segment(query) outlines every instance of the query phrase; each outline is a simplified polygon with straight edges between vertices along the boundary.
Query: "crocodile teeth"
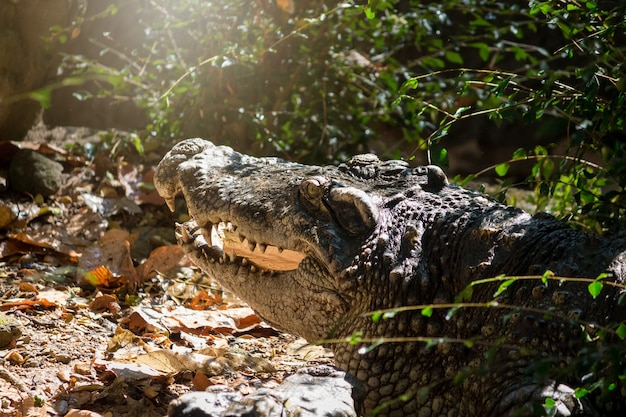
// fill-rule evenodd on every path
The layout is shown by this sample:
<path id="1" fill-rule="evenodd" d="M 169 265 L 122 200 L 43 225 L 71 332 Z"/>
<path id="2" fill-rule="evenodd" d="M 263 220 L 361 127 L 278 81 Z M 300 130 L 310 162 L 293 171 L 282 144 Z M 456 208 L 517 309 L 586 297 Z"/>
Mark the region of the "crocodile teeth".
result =
<path id="1" fill-rule="evenodd" d="M 239 231 L 235 231 L 236 227 L 232 222 L 216 219 L 206 223 L 202 226 L 192 223 L 178 227 L 177 238 L 181 243 L 189 244 L 195 241 L 196 249 L 203 251 L 203 258 L 214 264 L 230 265 L 237 264 L 248 267 L 252 272 L 275 271 L 284 271 L 295 270 L 305 256 L 303 253 L 266 243 L 258 243 Z"/>
<path id="2" fill-rule="evenodd" d="M 180 232 L 181 238 L 183 242 L 188 243 L 194 240 L 187 230 L 186 227 L 182 226 L 182 228 L 180 224 L 177 224 L 177 230 L 181 231 Z"/>
<path id="3" fill-rule="evenodd" d="M 171 212 L 174 212 L 175 210 L 175 199 L 171 197 L 167 197 L 169 198 L 165 198 L 166 203 Z"/>
<path id="4" fill-rule="evenodd" d="M 201 229 L 201 233 L 205 240 L 208 245 L 209 246 L 213 246 L 213 240 L 214 242 L 213 235 L 214 227 L 204 227 L 202 228 Z"/>

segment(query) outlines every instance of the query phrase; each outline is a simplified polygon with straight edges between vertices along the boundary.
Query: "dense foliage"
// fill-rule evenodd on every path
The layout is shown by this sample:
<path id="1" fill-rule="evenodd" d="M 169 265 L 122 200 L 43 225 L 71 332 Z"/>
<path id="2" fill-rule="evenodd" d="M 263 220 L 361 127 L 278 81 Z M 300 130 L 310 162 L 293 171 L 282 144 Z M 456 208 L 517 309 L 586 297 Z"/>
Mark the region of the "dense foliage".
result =
<path id="1" fill-rule="evenodd" d="M 116 66 L 74 55 L 66 57 L 66 70 L 81 78 L 105 80 L 97 94 L 134 99 L 146 112 L 150 122 L 145 128 L 144 139 L 174 140 L 195 135 L 217 137 L 241 148 L 254 142 L 258 152 L 277 153 L 291 159 L 322 163 L 342 160 L 354 153 L 374 150 L 386 157 L 414 158 L 445 165 L 450 144 L 483 138 L 498 129 L 488 146 L 498 146 L 514 139 L 523 145 L 510 159 L 484 170 L 505 177 L 513 161 L 531 159 L 535 162 L 526 182 L 535 190 L 534 202 L 540 211 L 549 207 L 556 215 L 569 218 L 588 228 L 601 231 L 619 224 L 625 201 L 622 184 L 626 184 L 625 87 L 626 24 L 624 3 L 607 1 L 481 1 L 477 0 L 413 1 L 371 1 L 364 6 L 350 2 L 299 2 L 198 1 L 147 0 L 138 3 L 137 22 L 144 36 L 129 52 L 99 44 L 102 56 L 117 56 Z M 115 2 L 108 9 L 84 21 L 85 25 L 117 12 Z M 568 156 L 550 149 L 555 140 L 565 145 Z M 517 127 L 532 123 L 531 135 Z M 86 100 L 95 93 L 79 92 L 75 94 Z M 63 40 L 63 28 L 59 28 L 58 39 Z M 599 154 L 594 163 L 585 159 Z"/>

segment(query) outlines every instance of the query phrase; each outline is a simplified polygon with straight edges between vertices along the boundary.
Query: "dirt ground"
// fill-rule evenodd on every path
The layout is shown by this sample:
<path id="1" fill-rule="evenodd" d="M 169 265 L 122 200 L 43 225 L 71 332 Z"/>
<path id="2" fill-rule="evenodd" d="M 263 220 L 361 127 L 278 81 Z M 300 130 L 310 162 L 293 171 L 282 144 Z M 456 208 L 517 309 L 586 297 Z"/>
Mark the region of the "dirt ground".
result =
<path id="1" fill-rule="evenodd" d="M 98 135 L 79 139 L 65 131 L 55 137 L 43 136 L 9 146 L 32 149 L 64 165 L 62 187 L 50 197 L 13 192 L 7 183 L 5 170 L 0 169 L 0 179 L 7 185 L 0 193 L 0 416 L 35 416 L 56 415 L 149 416 L 166 415 L 169 402 L 183 393 L 222 383 L 245 394 L 259 387 L 272 387 L 306 363 L 332 363 L 331 353 L 321 347 L 307 345 L 303 340 L 281 333 L 263 323 L 245 304 L 226 292 L 186 260 L 173 240 L 174 221 L 186 220 L 184 207 L 170 214 L 151 186 L 151 177 L 159 152 L 138 155 L 125 149 L 127 139 Z M 86 145 L 107 139 L 108 145 L 89 155 Z"/>

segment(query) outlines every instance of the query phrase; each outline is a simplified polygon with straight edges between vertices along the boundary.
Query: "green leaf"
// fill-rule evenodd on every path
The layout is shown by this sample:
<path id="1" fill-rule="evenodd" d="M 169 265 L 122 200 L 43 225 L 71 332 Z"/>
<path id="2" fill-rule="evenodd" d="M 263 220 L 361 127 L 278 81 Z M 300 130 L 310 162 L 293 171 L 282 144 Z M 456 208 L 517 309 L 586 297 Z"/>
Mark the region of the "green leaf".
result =
<path id="1" fill-rule="evenodd" d="M 378 323 L 379 322 L 381 317 L 382 317 L 382 312 L 378 311 L 379 312 L 374 312 L 371 316 L 371 318 L 374 323 Z"/>
<path id="2" fill-rule="evenodd" d="M 421 60 L 423 65 L 428 68 L 435 69 L 440 69 L 445 68 L 445 62 L 442 60 L 438 58 L 432 57 L 423 57 Z"/>
<path id="3" fill-rule="evenodd" d="M 498 165 L 495 167 L 495 172 L 496 172 L 498 176 L 502 177 L 506 175 L 507 174 L 510 167 L 511 166 L 507 163 L 503 163 Z"/>
<path id="4" fill-rule="evenodd" d="M 433 312 L 433 311 L 432 307 L 427 307 L 421 310 L 421 314 L 426 317 L 431 317 Z"/>
<path id="5" fill-rule="evenodd" d="M 457 384 L 459 384 L 463 382 L 465 380 L 471 375 L 472 375 L 471 371 L 465 370 L 465 369 L 460 371 L 455 375 L 454 379 L 454 383 Z"/>
<path id="6" fill-rule="evenodd" d="M 370 6 L 366 6 L 364 10 L 366 17 L 370 20 L 374 19 L 375 17 L 375 13 Z"/>
<path id="7" fill-rule="evenodd" d="M 494 94 L 499 97 L 500 96 L 502 96 L 504 92 L 507 88 L 511 80 L 511 77 L 508 77 L 503 80 L 499 82 L 494 90 Z"/>
<path id="8" fill-rule="evenodd" d="M 362 332 L 357 332 L 354 332 L 350 337 L 348 341 L 351 345 L 355 345 L 358 343 L 360 343 L 363 338 L 363 336 Z"/>
<path id="9" fill-rule="evenodd" d="M 586 388 L 582 387 L 579 387 L 575 388 L 574 396 L 579 399 L 582 398 L 588 394 L 589 394 L 589 392 Z"/>
<path id="10" fill-rule="evenodd" d="M 542 274 L 541 280 L 543 284 L 547 285 L 549 279 L 553 277 L 554 277 L 554 272 L 550 270 L 546 270 L 543 275 Z"/>
<path id="11" fill-rule="evenodd" d="M 472 108 L 469 106 L 463 106 L 465 107 L 460 107 L 455 111 L 454 116 L 456 118 L 458 118 L 462 116 L 462 114 Z"/>
<path id="12" fill-rule="evenodd" d="M 484 62 L 488 61 L 491 53 L 490 47 L 485 43 L 483 42 L 476 42 L 478 43 L 473 43 L 469 45 L 478 49 L 478 53 L 480 57 Z"/>
<path id="13" fill-rule="evenodd" d="M 594 299 L 595 298 L 599 295 L 603 287 L 603 286 L 602 282 L 598 281 L 594 281 L 588 285 L 588 290 Z"/>
<path id="14" fill-rule="evenodd" d="M 50 108 L 51 104 L 51 90 L 48 88 L 41 88 L 43 89 L 36 90 L 28 94 L 28 97 L 38 102 L 45 109 Z"/>
<path id="15" fill-rule="evenodd" d="M 499 296 L 500 295 L 512 284 L 517 281 L 515 278 L 512 278 L 501 283 L 499 287 L 493 295 L 494 298 Z"/>
<path id="16" fill-rule="evenodd" d="M 444 55 L 447 60 L 452 63 L 459 64 L 463 65 L 463 60 L 461 55 L 457 52 L 451 51 L 446 51 Z"/>
<path id="17" fill-rule="evenodd" d="M 620 324 L 616 330 L 616 333 L 621 340 L 625 340 L 626 338 L 626 324 L 624 323 L 620 323 Z"/>
<path id="18" fill-rule="evenodd" d="M 410 78 L 404 82 L 400 88 L 399 93 L 401 95 L 405 94 L 408 90 L 412 89 L 416 89 L 418 86 L 418 82 L 417 78 Z"/>
<path id="19" fill-rule="evenodd" d="M 473 286 L 470 284 L 462 290 L 459 294 L 455 299 L 455 303 L 458 303 L 471 300 L 473 293 Z"/>
<path id="20" fill-rule="evenodd" d="M 448 153 L 446 148 L 441 148 L 441 149 L 438 155 L 437 155 L 435 163 L 440 166 L 448 166 Z"/>
<path id="21" fill-rule="evenodd" d="M 523 159 L 527 157 L 527 153 L 525 149 L 523 148 L 518 148 L 513 154 L 513 159 Z"/>

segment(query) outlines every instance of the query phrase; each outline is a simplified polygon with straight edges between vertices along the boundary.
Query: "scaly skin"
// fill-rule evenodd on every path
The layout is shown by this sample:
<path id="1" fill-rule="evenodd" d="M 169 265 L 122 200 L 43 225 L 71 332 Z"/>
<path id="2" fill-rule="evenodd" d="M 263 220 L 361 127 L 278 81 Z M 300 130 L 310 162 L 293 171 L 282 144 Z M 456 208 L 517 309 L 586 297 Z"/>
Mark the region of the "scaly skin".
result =
<path id="1" fill-rule="evenodd" d="M 177 144 L 160 162 L 155 179 L 157 189 L 173 208 L 174 197 L 182 192 L 193 220 L 178 227 L 179 242 L 188 256 L 200 267 L 256 310 L 267 322 L 312 341 L 348 338 L 361 331 L 361 344 L 331 343 L 337 365 L 367 385 L 366 412 L 382 406 L 381 416 L 497 416 L 532 415 L 548 397 L 556 400 L 561 414 L 606 415 L 624 412 L 624 385 L 612 390 L 608 398 L 575 400 L 568 386 L 580 386 L 577 355 L 595 345 L 584 341 L 601 325 L 613 329 L 626 318 L 621 295 L 626 272 L 625 238 L 597 238 L 572 229 L 548 215 L 532 216 L 516 208 L 504 206 L 485 196 L 449 184 L 439 167 L 411 168 L 402 161 L 382 162 L 372 155 L 360 155 L 337 167 L 306 166 L 273 158 L 254 158 L 200 139 L 191 139 Z M 429 315 L 413 309 L 375 320 L 367 313 L 377 310 L 417 305 L 450 304 L 473 281 L 502 275 L 541 275 L 548 269 L 557 276 L 594 278 L 604 271 L 612 273 L 599 297 L 590 298 L 586 282 L 519 280 L 495 298 L 498 304 L 487 307 L 502 281 L 476 285 L 468 301 L 474 304 L 455 310 L 434 308 Z M 249 249 L 223 244 L 210 229 L 221 222 L 232 224 L 233 231 L 219 231 L 225 241 L 240 238 Z M 623 347 L 611 334 L 602 341 L 601 351 Z M 541 372 L 567 366 L 574 367 L 565 372 Z M 259 255 L 267 247 L 266 258 L 276 259 L 271 265 Z M 366 349 L 382 337 L 388 342 Z M 283 250 L 284 263 L 275 247 Z"/>

